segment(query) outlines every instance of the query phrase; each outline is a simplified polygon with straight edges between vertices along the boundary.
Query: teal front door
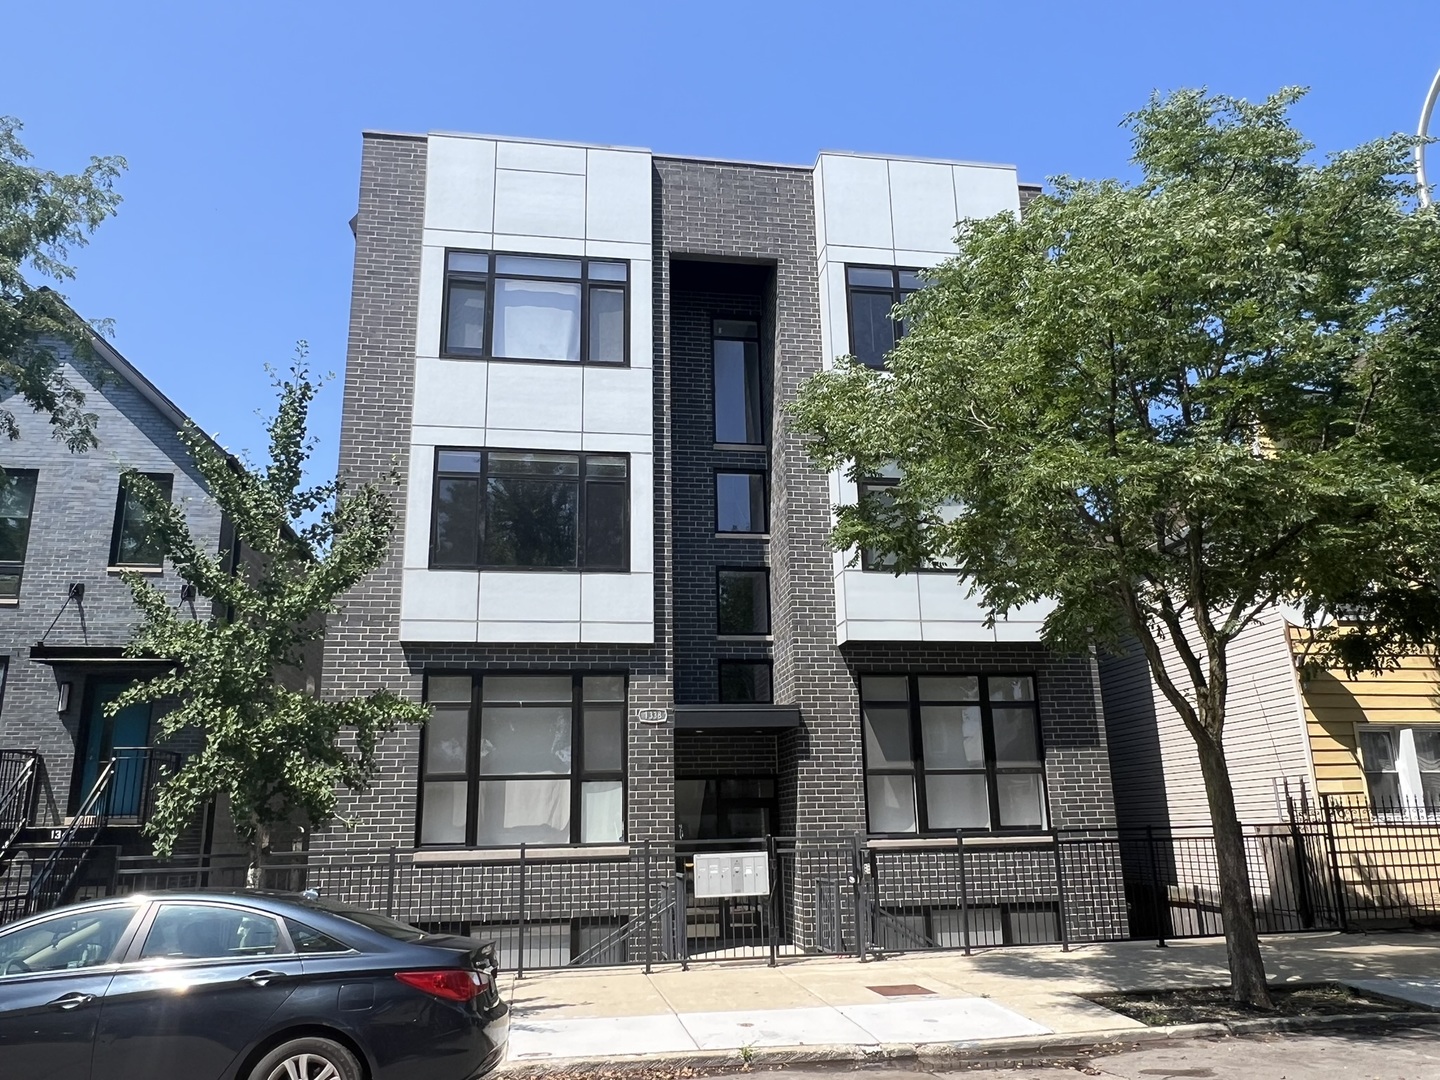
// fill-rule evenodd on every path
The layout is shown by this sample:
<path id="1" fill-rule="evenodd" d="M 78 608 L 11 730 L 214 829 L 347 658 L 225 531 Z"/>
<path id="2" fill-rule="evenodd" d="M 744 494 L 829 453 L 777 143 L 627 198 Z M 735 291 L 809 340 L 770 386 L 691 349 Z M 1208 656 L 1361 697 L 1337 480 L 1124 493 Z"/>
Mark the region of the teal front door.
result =
<path id="1" fill-rule="evenodd" d="M 71 813 L 78 813 L 95 785 L 105 762 L 115 757 L 116 766 L 105 803 L 95 809 L 107 809 L 111 817 L 132 817 L 138 814 L 143 795 L 142 790 L 147 758 L 143 751 L 150 737 L 151 707 L 148 703 L 128 706 L 113 717 L 106 715 L 105 707 L 130 685 L 129 680 L 105 680 L 90 683 L 82 733 L 83 755 L 78 783 L 71 793 Z"/>

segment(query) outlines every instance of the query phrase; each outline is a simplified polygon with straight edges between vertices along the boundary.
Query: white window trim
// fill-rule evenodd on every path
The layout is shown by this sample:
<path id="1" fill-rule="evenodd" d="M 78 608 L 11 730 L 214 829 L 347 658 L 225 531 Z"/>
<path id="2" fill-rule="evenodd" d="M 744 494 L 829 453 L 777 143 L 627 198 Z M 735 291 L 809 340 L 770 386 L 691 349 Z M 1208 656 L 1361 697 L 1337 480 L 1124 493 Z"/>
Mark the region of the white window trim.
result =
<path id="1" fill-rule="evenodd" d="M 1357 724 L 1357 756 L 1363 773 L 1370 771 L 1364 760 L 1362 733 L 1367 732 L 1390 732 L 1396 736 L 1395 772 L 1402 806 L 1393 808 L 1387 816 L 1430 818 L 1436 816 L 1426 808 L 1418 756 L 1416 752 L 1414 738 L 1415 727 L 1387 724 Z M 1370 798 L 1367 779 L 1367 798 Z M 1375 807 L 1372 799 L 1372 809 L 1385 809 Z"/>

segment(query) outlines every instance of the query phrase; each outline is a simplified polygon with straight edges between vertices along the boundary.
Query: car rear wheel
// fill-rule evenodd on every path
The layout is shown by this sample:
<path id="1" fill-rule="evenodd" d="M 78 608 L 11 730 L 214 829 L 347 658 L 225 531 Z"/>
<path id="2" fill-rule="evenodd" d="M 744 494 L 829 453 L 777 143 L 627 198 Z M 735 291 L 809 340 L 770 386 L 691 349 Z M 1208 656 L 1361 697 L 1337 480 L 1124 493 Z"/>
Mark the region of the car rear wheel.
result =
<path id="1" fill-rule="evenodd" d="M 320 1037 L 306 1037 L 287 1042 L 277 1047 L 264 1057 L 249 1074 L 249 1080 L 362 1080 L 362 1070 L 353 1053 L 341 1044 Z"/>

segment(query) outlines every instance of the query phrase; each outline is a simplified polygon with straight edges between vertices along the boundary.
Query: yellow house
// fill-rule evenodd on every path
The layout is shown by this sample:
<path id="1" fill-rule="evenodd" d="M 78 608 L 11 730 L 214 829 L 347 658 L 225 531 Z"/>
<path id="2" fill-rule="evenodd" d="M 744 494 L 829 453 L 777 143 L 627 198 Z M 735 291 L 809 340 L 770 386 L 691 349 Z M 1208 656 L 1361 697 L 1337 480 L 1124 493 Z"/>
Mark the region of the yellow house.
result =
<path id="1" fill-rule="evenodd" d="M 1316 794 L 1368 800 L 1373 807 L 1387 806 L 1440 809 L 1440 670 L 1433 655 L 1407 657 L 1396 670 L 1347 678 L 1342 671 L 1326 670 L 1299 677 Z M 1302 628 L 1286 627 L 1296 661 L 1303 663 L 1307 636 Z"/>

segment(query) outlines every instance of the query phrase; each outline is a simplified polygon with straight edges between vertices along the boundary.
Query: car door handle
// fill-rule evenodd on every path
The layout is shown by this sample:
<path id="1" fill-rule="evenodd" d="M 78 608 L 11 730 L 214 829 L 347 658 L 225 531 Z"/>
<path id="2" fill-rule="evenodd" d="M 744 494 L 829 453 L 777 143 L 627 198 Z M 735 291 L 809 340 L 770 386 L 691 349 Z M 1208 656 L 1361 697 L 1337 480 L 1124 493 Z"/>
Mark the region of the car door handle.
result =
<path id="1" fill-rule="evenodd" d="M 48 1003 L 49 1007 L 65 1010 L 71 1010 L 94 1001 L 97 995 L 85 993 L 69 993 Z"/>
<path id="2" fill-rule="evenodd" d="M 269 970 L 260 970 L 244 977 L 240 981 L 256 987 L 265 987 L 272 981 L 287 978 L 286 973 Z"/>

